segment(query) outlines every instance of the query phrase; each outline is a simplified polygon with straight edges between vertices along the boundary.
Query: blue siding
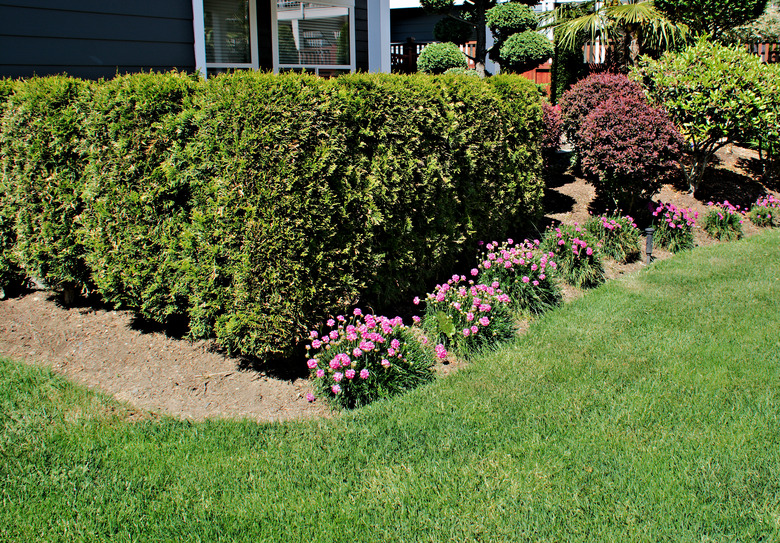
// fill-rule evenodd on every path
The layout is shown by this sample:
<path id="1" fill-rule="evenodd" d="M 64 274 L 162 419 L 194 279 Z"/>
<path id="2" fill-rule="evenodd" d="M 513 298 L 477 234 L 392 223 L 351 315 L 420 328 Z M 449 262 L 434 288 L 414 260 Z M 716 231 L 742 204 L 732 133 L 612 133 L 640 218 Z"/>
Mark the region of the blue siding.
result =
<path id="1" fill-rule="evenodd" d="M 191 0 L 135 0 L 131 2 L 112 0 L 48 0 L 0 1 L 0 76 L 21 77 L 62 73 L 85 78 L 111 77 L 117 73 L 176 69 L 194 71 L 194 56 Z"/>

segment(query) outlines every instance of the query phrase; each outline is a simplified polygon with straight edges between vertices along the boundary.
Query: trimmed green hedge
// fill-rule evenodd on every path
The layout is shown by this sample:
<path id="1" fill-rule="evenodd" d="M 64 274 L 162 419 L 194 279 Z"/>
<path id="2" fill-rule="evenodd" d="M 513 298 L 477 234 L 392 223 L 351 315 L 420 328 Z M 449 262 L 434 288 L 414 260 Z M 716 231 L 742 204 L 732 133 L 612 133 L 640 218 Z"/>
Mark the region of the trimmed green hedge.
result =
<path id="1" fill-rule="evenodd" d="M 58 76 L 16 83 L 5 107 L 1 132 L 3 185 L 14 188 L 14 198 L 0 206 L 0 217 L 12 217 L 13 257 L 26 271 L 58 285 L 95 289 L 106 299 L 162 323 L 172 316 L 188 316 L 192 337 L 213 337 L 230 352 L 266 356 L 288 355 L 304 333 L 330 315 L 356 303 L 382 308 L 424 291 L 430 283 L 451 272 L 457 261 L 473 252 L 477 240 L 509 236 L 541 213 L 541 108 L 535 86 L 517 76 L 478 78 L 354 74 L 329 80 L 301 74 L 275 75 L 241 71 L 203 81 L 178 73 L 130 75 L 92 84 Z"/>

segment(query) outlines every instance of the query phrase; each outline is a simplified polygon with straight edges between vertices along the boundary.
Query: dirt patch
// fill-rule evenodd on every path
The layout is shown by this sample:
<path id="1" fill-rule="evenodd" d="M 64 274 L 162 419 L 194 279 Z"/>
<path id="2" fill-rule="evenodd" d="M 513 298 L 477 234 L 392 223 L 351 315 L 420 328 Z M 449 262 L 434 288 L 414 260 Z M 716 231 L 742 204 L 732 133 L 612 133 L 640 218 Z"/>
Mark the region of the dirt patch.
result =
<path id="1" fill-rule="evenodd" d="M 268 371 L 252 369 L 243 359 L 227 357 L 216 350 L 210 341 L 191 342 L 167 336 L 164 332 L 140 329 L 129 312 L 88 307 L 64 308 L 54 294 L 41 290 L 34 290 L 21 296 L 0 301 L 0 354 L 29 363 L 48 366 L 71 380 L 108 393 L 140 409 L 198 420 L 214 417 L 247 418 L 259 421 L 285 420 L 329 416 L 330 410 L 320 401 L 311 404 L 304 399 L 311 386 L 307 379 L 299 377 L 280 378 Z M 717 167 L 709 169 L 699 194 L 690 195 L 681 187 L 665 186 L 657 198 L 705 213 L 708 201 L 725 199 L 745 207 L 764 194 L 779 196 L 778 187 L 762 184 L 756 171 L 757 153 L 736 147 L 728 147 L 719 153 Z M 560 167 L 551 178 L 545 196 L 546 224 L 586 222 L 595 193 L 590 185 Z M 642 259 L 626 265 L 606 262 L 607 277 L 611 279 L 635 272 L 645 265 Z M 437 370 L 441 376 L 461 368 L 464 362 L 449 357 Z M 700 231 L 696 232 L 697 245 L 707 245 L 716 242 Z M 578 289 L 565 288 L 566 301 L 582 296 Z M 747 236 L 760 230 L 747 221 L 742 226 Z M 657 259 L 669 258 L 670 253 L 657 250 L 653 254 Z M 523 322 L 518 331 L 523 334 L 529 323 Z"/>

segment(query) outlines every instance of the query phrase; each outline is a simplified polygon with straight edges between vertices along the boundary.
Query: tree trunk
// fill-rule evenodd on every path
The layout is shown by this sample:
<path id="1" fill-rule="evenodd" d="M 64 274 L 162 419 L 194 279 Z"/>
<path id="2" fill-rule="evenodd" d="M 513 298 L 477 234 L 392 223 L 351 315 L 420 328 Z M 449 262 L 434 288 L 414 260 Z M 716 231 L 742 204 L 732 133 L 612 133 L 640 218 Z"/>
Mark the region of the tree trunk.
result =
<path id="1" fill-rule="evenodd" d="M 475 68 L 480 77 L 485 77 L 485 63 L 487 51 L 486 48 L 486 11 L 484 2 L 475 2 L 475 9 L 476 44 L 475 57 Z"/>

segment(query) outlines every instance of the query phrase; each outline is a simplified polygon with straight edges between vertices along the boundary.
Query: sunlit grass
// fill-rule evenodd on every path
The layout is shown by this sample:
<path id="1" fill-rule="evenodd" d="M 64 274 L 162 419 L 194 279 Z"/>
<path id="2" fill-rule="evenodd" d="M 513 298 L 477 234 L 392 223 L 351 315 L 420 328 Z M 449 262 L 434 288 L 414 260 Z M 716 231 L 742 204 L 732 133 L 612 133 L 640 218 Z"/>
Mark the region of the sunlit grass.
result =
<path id="1" fill-rule="evenodd" d="M 199 423 L 133 418 L 130 411 L 102 396 L 87 392 L 41 369 L 0 360 L 0 540 L 371 541 L 774 541 L 780 532 L 780 232 L 770 232 L 738 242 L 697 249 L 610 283 L 533 323 L 524 338 L 477 359 L 465 369 L 397 399 L 322 421 L 262 425 L 227 421 Z"/>

